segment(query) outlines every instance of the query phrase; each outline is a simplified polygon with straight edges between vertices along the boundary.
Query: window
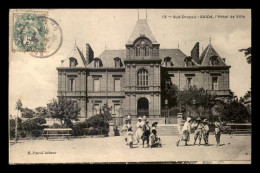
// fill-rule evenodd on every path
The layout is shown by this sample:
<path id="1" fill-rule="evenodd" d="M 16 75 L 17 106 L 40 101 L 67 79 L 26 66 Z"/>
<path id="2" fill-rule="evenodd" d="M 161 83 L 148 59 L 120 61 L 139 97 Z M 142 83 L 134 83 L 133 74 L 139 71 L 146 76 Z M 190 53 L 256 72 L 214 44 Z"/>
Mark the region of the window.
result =
<path id="1" fill-rule="evenodd" d="M 217 59 L 212 59 L 211 61 L 211 65 L 217 65 L 218 63 Z"/>
<path id="2" fill-rule="evenodd" d="M 73 79 L 69 79 L 70 86 L 69 87 L 69 91 L 75 91 L 75 80 Z"/>
<path id="3" fill-rule="evenodd" d="M 70 59 L 70 67 L 76 67 L 77 63 L 78 64 L 76 59 L 72 57 L 68 59 Z"/>
<path id="4" fill-rule="evenodd" d="M 145 48 L 145 56 L 149 56 L 149 47 L 147 45 Z"/>
<path id="5" fill-rule="evenodd" d="M 120 67 L 120 59 L 115 59 L 115 67 Z"/>
<path id="6" fill-rule="evenodd" d="M 138 71 L 137 76 L 137 85 L 140 86 L 148 86 L 148 71 L 146 69 L 142 69 Z"/>
<path id="7" fill-rule="evenodd" d="M 93 114 L 95 115 L 100 114 L 100 108 L 99 104 L 94 104 L 93 109 Z"/>
<path id="8" fill-rule="evenodd" d="M 193 87 L 193 78 L 189 77 L 187 79 L 187 84 L 188 90 L 192 85 Z"/>
<path id="9" fill-rule="evenodd" d="M 136 47 L 136 56 L 140 56 L 140 47 Z"/>
<path id="10" fill-rule="evenodd" d="M 94 91 L 96 92 L 100 91 L 100 79 L 94 79 Z"/>
<path id="11" fill-rule="evenodd" d="M 218 77 L 212 77 L 212 90 L 218 90 Z"/>
<path id="12" fill-rule="evenodd" d="M 117 118 L 119 116 L 120 104 L 114 104 L 114 114 L 116 114 Z"/>
<path id="13" fill-rule="evenodd" d="M 94 67 L 100 67 L 99 60 L 97 58 L 94 62 Z"/>
<path id="14" fill-rule="evenodd" d="M 120 91 L 121 90 L 120 83 L 120 79 L 114 79 L 114 91 Z"/>

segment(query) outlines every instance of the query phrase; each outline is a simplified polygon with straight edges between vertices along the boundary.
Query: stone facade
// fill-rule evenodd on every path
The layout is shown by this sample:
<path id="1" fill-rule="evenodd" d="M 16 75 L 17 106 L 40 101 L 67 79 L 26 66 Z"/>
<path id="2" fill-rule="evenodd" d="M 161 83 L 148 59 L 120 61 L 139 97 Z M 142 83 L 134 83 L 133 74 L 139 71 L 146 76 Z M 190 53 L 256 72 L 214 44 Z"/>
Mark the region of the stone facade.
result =
<path id="1" fill-rule="evenodd" d="M 133 115 L 145 115 L 151 117 L 159 117 L 161 112 L 162 104 L 161 88 L 162 83 L 170 82 L 178 86 L 180 90 L 186 89 L 190 86 L 195 85 L 214 92 L 221 98 L 229 96 L 229 66 L 225 64 L 225 59 L 220 57 L 210 43 L 199 57 L 199 43 L 196 43 L 191 52 L 191 56 L 187 56 L 180 49 L 160 49 L 160 45 L 156 40 L 153 35 L 146 20 L 138 20 L 136 25 L 128 41 L 127 41 L 125 50 L 106 50 L 99 56 L 94 58 L 94 53 L 89 44 L 86 44 L 86 54 L 84 55 L 75 44 L 74 51 L 62 62 L 62 66 L 57 68 L 58 72 L 58 97 L 63 96 L 79 101 L 78 102 L 81 107 L 80 117 L 89 117 L 100 112 L 101 107 L 105 104 L 112 108 L 112 113 L 116 116 L 121 116 L 130 113 Z"/>

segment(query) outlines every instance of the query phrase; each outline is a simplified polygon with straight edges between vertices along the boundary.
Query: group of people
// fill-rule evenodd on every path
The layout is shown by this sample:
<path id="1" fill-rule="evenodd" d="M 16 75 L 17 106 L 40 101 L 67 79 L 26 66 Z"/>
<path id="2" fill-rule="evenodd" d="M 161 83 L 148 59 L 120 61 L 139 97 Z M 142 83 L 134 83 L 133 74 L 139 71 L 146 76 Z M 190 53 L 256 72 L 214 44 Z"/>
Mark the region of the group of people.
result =
<path id="1" fill-rule="evenodd" d="M 176 144 L 178 146 L 180 141 L 185 141 L 185 145 L 187 146 L 189 144 L 187 144 L 190 139 L 190 136 L 191 130 L 194 130 L 194 145 L 196 145 L 196 142 L 198 138 L 199 144 L 197 145 L 201 145 L 201 144 L 202 137 L 205 143 L 205 145 L 209 145 L 209 128 L 208 121 L 209 120 L 205 119 L 202 121 L 200 117 L 196 119 L 192 124 L 191 122 L 191 118 L 189 117 L 187 117 L 187 119 L 183 126 L 182 131 L 181 129 L 181 134 Z M 221 126 L 220 122 L 216 121 L 214 124 L 215 128 L 215 134 L 216 142 L 216 146 L 219 146 L 220 142 L 220 138 L 221 132 L 220 130 Z"/>
<path id="2" fill-rule="evenodd" d="M 156 128 L 158 123 L 156 122 L 152 124 L 152 128 L 149 124 L 149 120 L 146 118 L 145 114 L 142 118 L 140 117 L 139 116 L 138 121 L 136 124 L 137 129 L 135 135 L 133 133 L 131 123 L 131 117 L 130 113 L 125 121 L 125 125 L 124 123 L 122 132 L 124 132 L 125 140 L 130 147 L 131 148 L 133 148 L 133 144 L 135 140 L 138 144 L 139 143 L 141 139 L 142 141 L 143 148 L 146 140 L 147 147 L 153 148 L 156 147 L 162 147 L 160 137 L 158 137 Z"/>

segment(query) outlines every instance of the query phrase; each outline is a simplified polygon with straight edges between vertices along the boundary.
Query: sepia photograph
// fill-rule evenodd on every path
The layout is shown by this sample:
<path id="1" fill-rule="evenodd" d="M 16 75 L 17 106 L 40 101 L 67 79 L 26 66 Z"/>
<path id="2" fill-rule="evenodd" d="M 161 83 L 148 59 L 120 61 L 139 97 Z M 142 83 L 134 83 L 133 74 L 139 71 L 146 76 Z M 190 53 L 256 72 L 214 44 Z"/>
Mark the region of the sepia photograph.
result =
<path id="1" fill-rule="evenodd" d="M 153 9 L 148 8 L 120 9 L 9 9 L 8 106 L 9 165 L 31 164 L 146 164 L 251 164 L 252 129 L 251 92 L 251 9 Z"/>

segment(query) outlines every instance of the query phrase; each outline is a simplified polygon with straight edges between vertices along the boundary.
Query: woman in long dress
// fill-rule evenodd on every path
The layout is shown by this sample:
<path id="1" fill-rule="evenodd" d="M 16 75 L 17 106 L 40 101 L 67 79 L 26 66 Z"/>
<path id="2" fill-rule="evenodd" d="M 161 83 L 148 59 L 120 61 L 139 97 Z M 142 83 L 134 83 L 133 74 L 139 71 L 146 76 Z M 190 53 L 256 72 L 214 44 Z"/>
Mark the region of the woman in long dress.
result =
<path id="1" fill-rule="evenodd" d="M 186 122 L 185 122 L 181 132 L 181 136 L 180 134 L 179 139 L 176 144 L 178 146 L 180 141 L 185 141 L 185 146 L 189 145 L 187 143 L 190 139 L 191 125 L 190 123 L 191 119 L 192 118 L 188 117 Z"/>
<path id="2" fill-rule="evenodd" d="M 143 134 L 142 128 L 144 124 L 144 122 L 142 122 L 142 118 L 140 116 L 138 119 L 137 125 L 136 123 L 137 128 L 135 137 L 137 141 L 137 143 L 139 143 L 139 139 L 141 139 Z"/>

